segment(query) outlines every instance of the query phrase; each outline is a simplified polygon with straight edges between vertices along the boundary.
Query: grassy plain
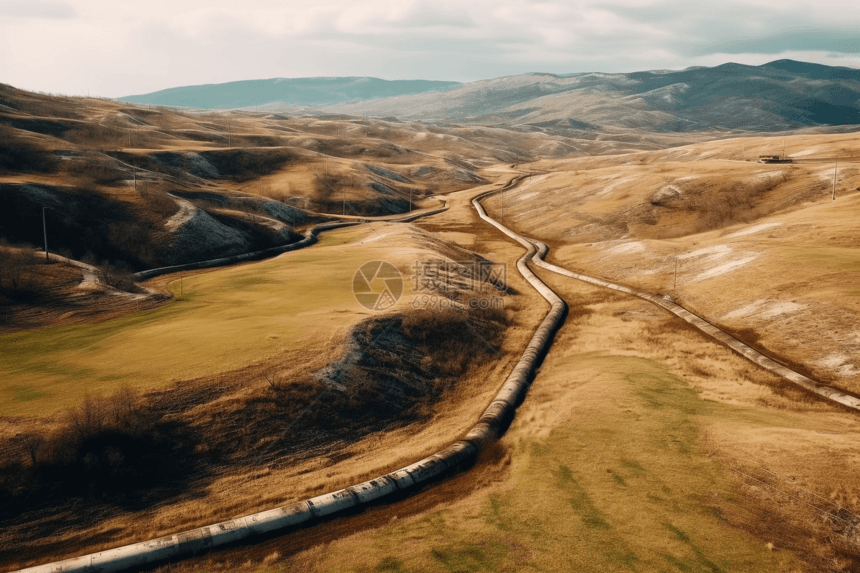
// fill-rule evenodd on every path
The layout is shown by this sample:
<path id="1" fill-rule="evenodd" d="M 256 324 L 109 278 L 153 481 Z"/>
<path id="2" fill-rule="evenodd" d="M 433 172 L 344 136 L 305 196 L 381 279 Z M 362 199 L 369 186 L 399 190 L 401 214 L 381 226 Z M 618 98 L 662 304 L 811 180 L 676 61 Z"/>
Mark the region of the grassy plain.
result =
<path id="1" fill-rule="evenodd" d="M 415 497 L 249 547 L 222 551 L 170 566 L 172 571 L 351 571 L 463 572 L 468 571 L 789 571 L 851 570 L 859 552 L 851 538 L 842 539 L 840 516 L 856 519 L 859 489 L 852 468 L 860 459 L 860 420 L 789 386 L 647 303 L 542 272 L 541 276 L 571 304 L 571 312 L 507 434 L 475 467 L 449 482 L 426 489 Z"/>
<path id="2" fill-rule="evenodd" d="M 3 352 L 0 361 L 0 415 L 47 414 L 76 405 L 87 395 L 105 395 L 125 386 L 144 389 L 232 370 L 298 347 L 325 350 L 327 343 L 370 313 L 356 302 L 351 290 L 353 273 L 365 262 L 384 258 L 396 265 L 407 278 L 412 261 L 408 250 L 416 243 L 408 231 L 380 224 L 332 231 L 322 235 L 319 245 L 251 265 L 242 265 L 182 278 L 181 300 L 179 279 L 170 283 L 169 289 L 177 299 L 158 308 L 101 323 L 57 327 L 0 335 Z M 363 244 L 362 239 L 378 239 Z M 379 240 L 381 234 L 391 235 Z"/>

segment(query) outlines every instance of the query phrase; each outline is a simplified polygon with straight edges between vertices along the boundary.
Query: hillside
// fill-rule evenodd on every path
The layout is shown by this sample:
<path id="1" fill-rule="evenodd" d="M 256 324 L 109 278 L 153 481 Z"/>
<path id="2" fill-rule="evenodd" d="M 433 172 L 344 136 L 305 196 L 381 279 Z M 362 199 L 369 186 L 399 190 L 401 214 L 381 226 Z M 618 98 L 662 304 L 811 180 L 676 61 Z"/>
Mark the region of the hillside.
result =
<path id="1" fill-rule="evenodd" d="M 529 74 L 468 83 L 438 94 L 422 94 L 364 102 L 326 106 L 325 111 L 335 113 L 363 114 L 415 119 L 446 117 L 475 123 L 526 127 L 566 133 L 597 130 L 606 126 L 680 132 L 715 128 L 775 131 L 805 126 L 860 124 L 860 70 L 781 60 L 758 66 L 729 63 L 711 68 L 700 67 L 677 71 L 649 71 L 617 74 L 589 73 L 567 75 Z"/>
<path id="2" fill-rule="evenodd" d="M 773 151 L 774 139 L 758 137 L 706 143 L 660 151 L 603 158 L 576 159 L 528 166 L 540 174 L 518 188 L 487 202 L 493 211 L 520 230 L 553 246 L 549 257 L 572 269 L 653 293 L 666 294 L 713 323 L 721 325 L 786 363 L 799 364 L 816 379 L 855 393 L 860 392 L 860 297 L 860 255 L 856 221 L 860 220 L 860 172 L 856 158 L 857 134 L 798 136 L 785 137 L 786 155 L 795 159 L 791 165 L 767 165 L 748 160 Z M 833 201 L 834 156 L 840 156 Z"/>

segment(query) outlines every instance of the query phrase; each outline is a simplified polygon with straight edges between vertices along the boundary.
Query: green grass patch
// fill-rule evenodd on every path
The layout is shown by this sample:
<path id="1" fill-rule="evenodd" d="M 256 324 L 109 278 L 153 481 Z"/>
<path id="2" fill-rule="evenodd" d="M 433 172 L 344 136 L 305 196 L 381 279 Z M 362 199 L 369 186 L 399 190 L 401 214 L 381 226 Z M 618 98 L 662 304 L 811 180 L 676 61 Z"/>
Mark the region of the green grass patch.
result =
<path id="1" fill-rule="evenodd" d="M 545 370 L 543 376 L 588 381 L 571 390 L 573 402 L 579 405 L 574 413 L 559 410 L 575 429 L 561 422 L 543 439 L 518 430 L 529 424 L 518 418 L 509 432 L 513 439 L 511 473 L 504 484 L 477 495 L 481 499 L 456 502 L 415 521 L 398 523 L 327 546 L 320 570 L 381 571 L 387 562 L 397 571 L 587 571 L 591 572 L 654 571 L 720 572 L 725 571 L 781 571 L 797 569 L 793 555 L 770 551 L 756 538 L 727 524 L 707 501 L 713 491 L 732 489 L 726 471 L 700 450 L 701 419 L 712 416 L 755 424 L 760 415 L 740 408 L 706 401 L 683 380 L 671 374 L 658 363 L 640 358 L 589 355 L 575 357 L 569 367 Z M 551 387 L 553 382 L 542 377 L 536 383 Z"/>
<path id="2" fill-rule="evenodd" d="M 320 245 L 254 264 L 219 270 L 182 279 L 182 300 L 99 324 L 57 327 L 0 335 L 0 415 L 49 413 L 78 404 L 87 395 L 106 395 L 122 387 L 145 388 L 235 369 L 252 362 L 264 360 L 300 344 L 305 348 L 324 347 L 333 332 L 359 321 L 367 314 L 352 295 L 352 275 L 363 263 L 381 258 L 380 240 L 365 247 L 356 245 L 341 249 L 329 247 L 376 236 L 371 230 L 350 228 L 324 235 Z M 173 281 L 168 288 L 178 296 L 180 281 Z"/>
<path id="3" fill-rule="evenodd" d="M 784 252 L 789 259 L 833 270 L 860 270 L 860 249 L 856 248 L 838 247 L 787 247 Z"/>

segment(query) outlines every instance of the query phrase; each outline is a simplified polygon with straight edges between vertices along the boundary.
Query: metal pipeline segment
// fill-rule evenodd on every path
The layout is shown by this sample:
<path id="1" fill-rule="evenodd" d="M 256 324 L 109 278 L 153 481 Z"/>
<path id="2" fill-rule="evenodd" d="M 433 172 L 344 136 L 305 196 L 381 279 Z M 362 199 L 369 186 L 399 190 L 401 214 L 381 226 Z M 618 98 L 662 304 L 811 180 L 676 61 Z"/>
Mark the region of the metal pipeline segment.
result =
<path id="1" fill-rule="evenodd" d="M 304 238 L 296 242 L 285 245 L 265 249 L 258 251 L 213 259 L 145 270 L 133 274 L 134 280 L 139 281 L 174 272 L 216 267 L 247 261 L 260 259 L 275 255 L 300 249 L 316 243 L 317 235 L 321 232 L 349 226 L 359 225 L 367 221 L 359 220 L 350 220 L 348 221 L 337 221 L 318 225 L 312 228 Z M 408 222 L 419 218 L 438 214 L 448 209 L 447 200 L 443 206 L 432 210 L 409 214 L 403 217 L 392 219 L 384 219 L 383 222 Z"/>
<path id="2" fill-rule="evenodd" d="M 292 528 L 319 518 L 329 517 L 353 508 L 433 480 L 447 471 L 474 462 L 483 446 L 498 435 L 524 395 L 538 362 L 551 344 L 553 335 L 563 321 L 566 309 L 565 303 L 533 274 L 525 263 L 538 253 L 534 245 L 488 217 L 478 201 L 497 189 L 472 200 L 480 216 L 522 244 L 527 251 L 517 262 L 518 271 L 552 305 L 550 310 L 536 331 L 519 361 L 477 423 L 463 439 L 434 454 L 396 471 L 359 484 L 292 504 L 169 536 L 65 560 L 24 569 L 18 573 L 110 573 L 154 563 L 192 556 L 215 547 L 237 542 L 250 537 Z M 319 231 L 358 222 L 346 222 L 317 226 L 311 232 L 311 236 Z"/>
<path id="3" fill-rule="evenodd" d="M 597 278 L 564 269 L 543 260 L 548 251 L 548 247 L 538 240 L 528 239 L 534 244 L 538 251 L 533 261 L 536 265 L 552 272 L 598 286 L 615 290 L 635 296 L 659 306 L 684 320 L 709 336 L 723 343 L 736 352 L 759 366 L 780 376 L 820 396 L 856 410 L 860 410 L 860 398 L 849 395 L 837 389 L 822 384 L 779 363 L 735 338 L 704 319 L 665 297 L 632 289 Z"/>

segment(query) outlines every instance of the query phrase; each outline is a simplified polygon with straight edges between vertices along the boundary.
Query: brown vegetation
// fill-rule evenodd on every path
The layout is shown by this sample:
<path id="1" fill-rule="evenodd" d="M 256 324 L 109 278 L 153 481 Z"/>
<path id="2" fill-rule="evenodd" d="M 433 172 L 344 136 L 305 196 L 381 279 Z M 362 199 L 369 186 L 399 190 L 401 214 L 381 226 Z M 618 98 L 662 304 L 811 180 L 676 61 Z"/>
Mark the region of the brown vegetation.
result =
<path id="1" fill-rule="evenodd" d="M 83 404 L 43 424 L 50 432 L 32 430 L 7 438 L 3 447 L 8 453 L 0 467 L 0 490 L 4 538 L 0 539 L 0 562 L 45 554 L 43 525 L 58 519 L 80 531 L 99 526 L 104 519 L 180 502 L 216 479 L 274 471 L 325 456 L 338 456 L 337 451 L 372 434 L 412 425 L 420 427 L 445 410 L 465 389 L 460 385 L 495 361 L 508 318 L 503 311 L 448 311 L 370 319 L 355 328 L 342 358 L 315 372 L 303 372 L 278 361 L 251 369 L 258 379 L 250 386 L 244 376 L 228 374 L 209 381 L 143 394 L 122 390 L 107 398 L 89 397 Z M 49 551 L 69 551 L 68 540 Z M 474 334 L 464 342 L 459 336 L 464 330 Z M 89 511 L 74 511 L 83 502 Z"/>

